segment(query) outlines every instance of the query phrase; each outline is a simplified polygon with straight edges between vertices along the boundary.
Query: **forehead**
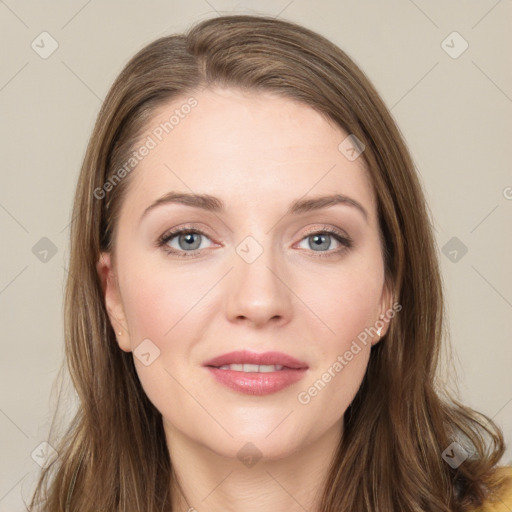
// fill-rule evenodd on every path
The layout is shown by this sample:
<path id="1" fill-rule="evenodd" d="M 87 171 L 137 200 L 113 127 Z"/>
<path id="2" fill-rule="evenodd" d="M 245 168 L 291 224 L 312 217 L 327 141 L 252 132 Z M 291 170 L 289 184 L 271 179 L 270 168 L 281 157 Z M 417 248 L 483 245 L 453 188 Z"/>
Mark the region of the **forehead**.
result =
<path id="1" fill-rule="evenodd" d="M 288 202 L 303 196 L 337 192 L 348 194 L 365 204 L 371 215 L 375 205 L 371 181 L 362 156 L 352 161 L 338 148 L 349 134 L 308 105 L 271 93 L 216 88 L 174 99 L 155 110 L 140 140 L 139 145 L 146 141 L 151 148 L 134 169 L 129 192 L 131 202 L 147 202 L 171 190 L 212 194 L 230 201 L 235 195 L 243 205 L 257 197 L 261 207 L 266 202 Z"/>

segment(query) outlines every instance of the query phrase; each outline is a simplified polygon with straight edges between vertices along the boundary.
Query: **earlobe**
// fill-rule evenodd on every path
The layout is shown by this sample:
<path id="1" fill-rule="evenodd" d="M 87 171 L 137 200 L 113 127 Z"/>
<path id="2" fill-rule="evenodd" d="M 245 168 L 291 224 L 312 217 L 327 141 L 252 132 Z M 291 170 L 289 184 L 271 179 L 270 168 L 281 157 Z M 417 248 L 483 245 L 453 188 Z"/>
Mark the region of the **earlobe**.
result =
<path id="1" fill-rule="evenodd" d="M 127 352 L 131 351 L 129 335 L 119 288 L 117 277 L 112 265 L 111 257 L 110 253 L 101 252 L 96 266 L 101 285 L 102 291 L 104 297 L 105 305 L 110 322 L 113 329 L 116 334 L 116 338 L 120 348 Z"/>

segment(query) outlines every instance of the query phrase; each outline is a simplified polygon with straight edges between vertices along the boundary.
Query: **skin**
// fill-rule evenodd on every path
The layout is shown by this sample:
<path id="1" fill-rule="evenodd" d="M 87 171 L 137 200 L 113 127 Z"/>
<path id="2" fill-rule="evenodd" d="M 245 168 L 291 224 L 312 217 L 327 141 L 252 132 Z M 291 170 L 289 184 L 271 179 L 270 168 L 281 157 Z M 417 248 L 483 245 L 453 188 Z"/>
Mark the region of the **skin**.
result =
<path id="1" fill-rule="evenodd" d="M 188 505 L 199 511 L 317 510 L 324 479 L 343 430 L 343 413 L 352 401 L 364 377 L 372 345 L 381 338 L 375 337 L 306 405 L 296 399 L 326 372 L 364 329 L 373 325 L 393 305 L 390 289 L 386 284 L 379 236 L 376 200 L 362 157 L 350 162 L 337 146 L 349 135 L 307 105 L 270 94 L 215 88 L 194 94 L 198 104 L 136 167 L 120 214 L 115 265 L 109 253 L 102 253 L 96 268 L 104 284 L 105 300 L 120 349 L 131 352 L 146 338 L 161 352 L 147 367 L 137 357 L 133 357 L 143 389 L 162 416 L 172 462 L 189 505 L 174 493 L 174 510 L 188 510 Z M 216 382 L 201 364 L 215 356 L 243 348 L 258 352 L 273 350 L 288 353 L 309 365 L 304 379 L 272 395 L 253 396 L 236 392 Z M 144 209 L 168 191 L 207 193 L 226 201 L 225 213 L 214 213 L 183 204 L 168 204 L 155 208 L 140 222 Z M 180 258 L 155 245 L 158 238 L 176 226 L 203 230 L 207 236 L 196 235 L 199 257 Z M 367 209 L 368 220 L 354 206 L 338 205 L 297 215 L 284 214 L 292 200 L 336 193 L 347 195 Z M 354 247 L 338 252 L 345 247 L 330 236 L 320 250 L 315 252 L 311 232 L 322 232 L 327 225 L 352 239 Z M 235 250 L 249 234 L 260 244 L 263 252 L 253 263 L 247 263 Z M 186 101 L 182 97 L 158 109 L 148 126 L 147 135 Z M 236 454 L 250 441 L 262 456 L 255 465 L 247 467 Z M 179 235 L 166 245 L 186 253 L 187 241 L 179 243 Z"/>

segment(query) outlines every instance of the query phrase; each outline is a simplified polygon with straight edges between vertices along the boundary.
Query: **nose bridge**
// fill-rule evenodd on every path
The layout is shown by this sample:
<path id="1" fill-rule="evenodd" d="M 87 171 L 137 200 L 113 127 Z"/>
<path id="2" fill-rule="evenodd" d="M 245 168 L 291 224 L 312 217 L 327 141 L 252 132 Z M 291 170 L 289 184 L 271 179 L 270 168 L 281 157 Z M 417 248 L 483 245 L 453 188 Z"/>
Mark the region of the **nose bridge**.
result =
<path id="1" fill-rule="evenodd" d="M 281 255 L 275 250 L 269 236 L 258 235 L 258 239 L 251 235 L 247 235 L 236 247 L 233 256 L 233 270 L 229 284 L 227 314 L 232 321 L 243 318 L 255 324 L 263 324 L 269 321 L 283 321 L 289 317 L 291 304 L 288 290 L 284 283 L 283 268 Z"/>

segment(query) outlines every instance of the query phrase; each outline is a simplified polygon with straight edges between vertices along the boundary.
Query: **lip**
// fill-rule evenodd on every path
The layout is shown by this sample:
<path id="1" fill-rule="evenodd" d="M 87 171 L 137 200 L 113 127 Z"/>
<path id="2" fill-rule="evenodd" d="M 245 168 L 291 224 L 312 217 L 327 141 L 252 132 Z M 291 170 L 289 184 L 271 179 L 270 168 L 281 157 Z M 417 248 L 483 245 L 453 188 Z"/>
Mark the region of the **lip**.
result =
<path id="1" fill-rule="evenodd" d="M 243 350 L 224 354 L 207 361 L 203 365 L 216 381 L 235 391 L 246 394 L 260 396 L 275 393 L 301 380 L 309 368 L 307 364 L 293 357 L 283 353 L 275 352 L 256 353 Z M 217 367 L 230 364 L 280 365 L 283 369 L 272 372 L 247 372 L 231 370 L 222 370 Z"/>
<path id="2" fill-rule="evenodd" d="M 268 365 L 280 365 L 289 369 L 306 369 L 309 367 L 306 363 L 286 354 L 272 351 L 272 352 L 257 353 L 244 350 L 239 351 L 235 351 L 218 356 L 205 362 L 202 366 L 211 367 L 217 367 L 232 364 L 245 364 Z M 273 373 L 277 372 L 269 372 Z"/>
<path id="3" fill-rule="evenodd" d="M 260 396 L 275 393 L 297 382 L 302 379 L 307 371 L 307 368 L 296 369 L 284 368 L 278 371 L 262 373 L 257 373 L 229 370 L 222 370 L 218 368 L 209 366 L 205 368 L 213 377 L 216 381 L 233 390 L 244 394 Z"/>

